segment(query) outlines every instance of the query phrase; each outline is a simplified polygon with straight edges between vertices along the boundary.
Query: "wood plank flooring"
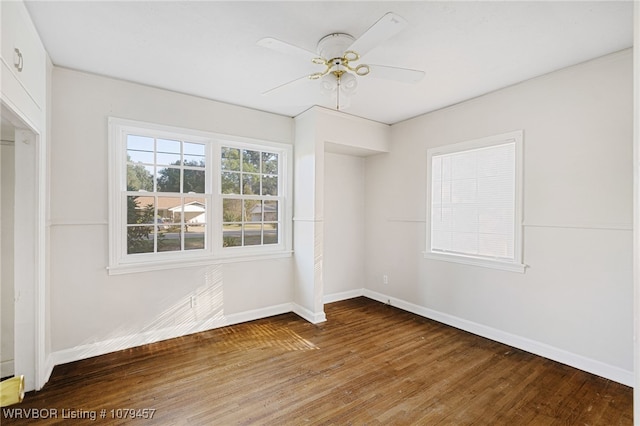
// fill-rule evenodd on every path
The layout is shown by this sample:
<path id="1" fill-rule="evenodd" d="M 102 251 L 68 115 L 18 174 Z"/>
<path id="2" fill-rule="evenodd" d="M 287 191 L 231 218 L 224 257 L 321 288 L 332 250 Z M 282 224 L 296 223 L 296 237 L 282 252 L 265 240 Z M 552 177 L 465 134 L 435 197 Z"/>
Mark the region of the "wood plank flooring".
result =
<path id="1" fill-rule="evenodd" d="M 55 408 L 57 418 L 41 419 L 33 424 L 92 424 L 225 425 L 243 424 L 294 425 L 338 424 L 373 425 L 632 425 L 632 389 L 608 380 L 441 324 L 365 298 L 357 298 L 326 305 L 328 322 L 311 325 L 293 314 L 286 314 L 109 354 L 56 367 L 49 383 L 40 392 L 28 393 L 23 403 L 9 408 L 22 410 L 24 417 L 32 407 L 49 416 Z M 27 424 L 27 420 L 8 419 L 3 408 L 2 425 Z M 72 419 L 70 415 L 89 416 L 94 411 L 97 419 Z"/>

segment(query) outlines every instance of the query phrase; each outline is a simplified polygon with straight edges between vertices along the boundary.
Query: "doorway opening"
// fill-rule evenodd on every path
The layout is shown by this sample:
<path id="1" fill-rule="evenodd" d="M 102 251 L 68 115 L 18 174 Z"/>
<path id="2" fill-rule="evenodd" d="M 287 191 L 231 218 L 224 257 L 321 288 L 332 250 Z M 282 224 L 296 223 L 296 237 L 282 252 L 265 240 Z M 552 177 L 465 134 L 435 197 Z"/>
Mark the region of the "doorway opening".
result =
<path id="1" fill-rule="evenodd" d="M 15 372 L 14 331 L 15 326 L 14 309 L 15 290 L 14 285 L 14 211 L 15 205 L 14 201 L 15 193 L 15 126 L 2 113 L 0 129 L 0 222 L 0 378 L 4 379 L 13 376 Z"/>
<path id="2" fill-rule="evenodd" d="M 43 162 L 39 134 L 21 116 L 4 103 L 0 103 L 0 109 L 2 142 L 0 146 L 0 280 L 1 329 L 0 356 L 0 374 L 3 378 L 15 375 L 25 375 L 25 390 L 40 389 L 46 380 L 44 347 L 45 307 L 44 299 L 45 245 L 45 205 L 44 178 L 47 166 Z"/>

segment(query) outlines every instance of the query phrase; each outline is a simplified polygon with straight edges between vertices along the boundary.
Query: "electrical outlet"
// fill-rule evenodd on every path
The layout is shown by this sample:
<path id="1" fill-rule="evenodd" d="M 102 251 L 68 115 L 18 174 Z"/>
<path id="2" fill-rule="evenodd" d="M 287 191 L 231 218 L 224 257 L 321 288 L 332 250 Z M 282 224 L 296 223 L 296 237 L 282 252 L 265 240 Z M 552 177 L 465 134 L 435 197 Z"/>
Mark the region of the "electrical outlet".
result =
<path id="1" fill-rule="evenodd" d="M 388 277 L 389 276 L 385 274 L 384 276 L 383 274 L 382 280 L 384 285 L 388 284 L 389 282 Z"/>

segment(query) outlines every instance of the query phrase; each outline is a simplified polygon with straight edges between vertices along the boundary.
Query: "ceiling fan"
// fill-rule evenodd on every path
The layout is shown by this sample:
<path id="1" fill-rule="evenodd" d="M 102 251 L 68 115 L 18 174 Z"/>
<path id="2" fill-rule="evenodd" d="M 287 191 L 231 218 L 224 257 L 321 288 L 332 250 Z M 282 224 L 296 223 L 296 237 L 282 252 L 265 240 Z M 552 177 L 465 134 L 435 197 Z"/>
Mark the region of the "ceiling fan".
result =
<path id="1" fill-rule="evenodd" d="M 337 110 L 345 109 L 349 104 L 350 96 L 355 93 L 357 86 L 357 78 L 366 76 L 408 83 L 416 83 L 424 77 L 424 71 L 405 68 L 360 63 L 355 65 L 364 55 L 384 41 L 398 33 L 408 26 L 408 21 L 393 12 L 388 12 L 359 37 L 357 39 L 347 33 L 330 33 L 319 40 L 316 53 L 274 38 L 267 37 L 257 41 L 258 45 L 289 55 L 294 55 L 312 63 L 325 68 L 321 70 L 285 83 L 263 92 L 265 96 L 293 83 L 306 79 L 320 81 L 320 93 L 335 97 Z"/>

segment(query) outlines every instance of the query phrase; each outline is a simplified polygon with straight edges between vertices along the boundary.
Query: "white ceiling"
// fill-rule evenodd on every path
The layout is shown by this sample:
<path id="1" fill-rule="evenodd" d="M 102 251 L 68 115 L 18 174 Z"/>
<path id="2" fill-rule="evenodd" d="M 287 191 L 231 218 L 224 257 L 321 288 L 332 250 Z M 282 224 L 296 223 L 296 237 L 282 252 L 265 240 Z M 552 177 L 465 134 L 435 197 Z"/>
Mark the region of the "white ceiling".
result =
<path id="1" fill-rule="evenodd" d="M 255 45 L 260 38 L 273 37 L 315 52 L 318 40 L 332 32 L 345 32 L 357 37 L 387 12 L 392 11 L 409 20 L 409 27 L 369 52 L 360 62 L 425 70 L 426 76 L 420 83 L 413 85 L 359 76 L 358 92 L 352 99 L 348 113 L 385 123 L 393 123 L 450 105 L 543 74 L 632 46 L 633 22 L 633 1 L 569 2 L 541 1 L 528 2 L 384 1 L 297 1 L 293 2 L 251 1 L 27 1 L 27 7 L 54 64 L 289 116 L 295 116 L 313 105 L 334 106 L 330 98 L 319 94 L 317 81 L 306 80 L 267 96 L 261 93 L 280 84 L 319 70 L 323 67 Z"/>

